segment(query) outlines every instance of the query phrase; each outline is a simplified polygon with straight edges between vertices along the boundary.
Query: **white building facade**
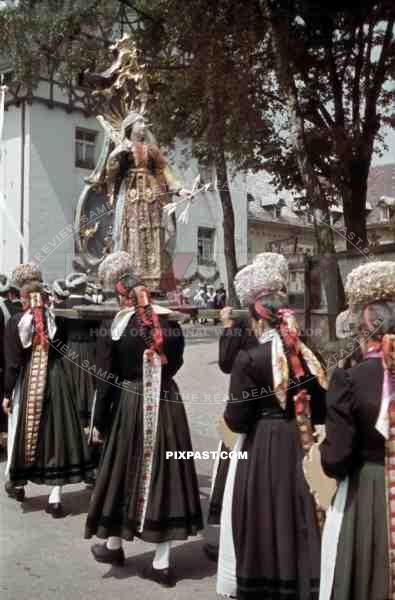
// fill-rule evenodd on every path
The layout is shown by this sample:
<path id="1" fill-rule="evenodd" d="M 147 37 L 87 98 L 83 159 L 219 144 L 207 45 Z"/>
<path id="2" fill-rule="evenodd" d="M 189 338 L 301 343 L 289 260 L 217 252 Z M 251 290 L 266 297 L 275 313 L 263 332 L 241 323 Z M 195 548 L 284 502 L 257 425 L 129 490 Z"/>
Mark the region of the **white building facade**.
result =
<path id="1" fill-rule="evenodd" d="M 1 149 L 0 172 L 0 190 L 3 200 L 0 212 L 0 272 L 8 272 L 21 262 L 33 259 L 41 263 L 45 278 L 50 281 L 71 271 L 74 251 L 73 223 L 75 206 L 86 176 L 90 173 L 92 165 L 88 160 L 85 164 L 81 160 L 81 144 L 78 140 L 85 131 L 93 136 L 97 149 L 101 136 L 101 127 L 94 117 L 85 117 L 81 110 L 70 111 L 60 91 L 56 92 L 51 109 L 47 103 L 48 91 L 44 82 L 36 90 L 36 95 L 29 104 L 25 99 L 17 105 L 9 104 L 5 112 Z"/>

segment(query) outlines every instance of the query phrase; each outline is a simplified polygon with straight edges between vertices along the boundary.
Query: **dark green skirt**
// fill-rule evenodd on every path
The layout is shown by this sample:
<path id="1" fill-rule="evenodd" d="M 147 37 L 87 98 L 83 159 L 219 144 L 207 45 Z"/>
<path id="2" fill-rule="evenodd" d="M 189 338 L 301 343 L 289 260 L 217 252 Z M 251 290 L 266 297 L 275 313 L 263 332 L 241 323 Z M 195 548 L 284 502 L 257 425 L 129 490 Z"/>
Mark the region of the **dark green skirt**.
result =
<path id="1" fill-rule="evenodd" d="M 69 384 L 62 359 L 58 359 L 50 363 L 48 369 L 48 378 L 40 423 L 36 453 L 34 463 L 27 465 L 25 461 L 24 441 L 25 437 L 26 405 L 28 366 L 25 371 L 22 381 L 22 387 L 19 416 L 10 469 L 10 479 L 16 483 L 25 484 L 28 480 L 38 484 L 55 485 L 61 485 L 81 482 L 93 477 L 93 467 L 84 432 L 80 421 L 78 409 Z"/>
<path id="2" fill-rule="evenodd" d="M 385 471 L 383 465 L 368 463 L 350 477 L 349 487 L 345 510 L 339 541 L 332 598 L 336 600 L 389 600 L 389 567 L 388 544 L 387 511 L 385 492 Z"/>
<path id="3" fill-rule="evenodd" d="M 118 390 L 114 387 L 114 401 L 116 405 L 111 426 L 103 451 L 94 491 L 92 495 L 86 523 L 85 538 L 117 536 L 130 541 L 136 536 L 146 541 L 155 543 L 172 540 L 183 540 L 196 534 L 203 526 L 198 482 L 193 458 L 175 459 L 166 459 L 166 451 L 191 451 L 192 447 L 188 424 L 184 406 L 177 392 L 176 384 L 172 381 L 166 383 L 166 400 L 161 400 L 151 482 L 147 509 L 143 531 L 139 533 L 136 519 L 139 482 L 143 455 L 143 390 L 141 382 L 130 382 L 129 389 Z"/>

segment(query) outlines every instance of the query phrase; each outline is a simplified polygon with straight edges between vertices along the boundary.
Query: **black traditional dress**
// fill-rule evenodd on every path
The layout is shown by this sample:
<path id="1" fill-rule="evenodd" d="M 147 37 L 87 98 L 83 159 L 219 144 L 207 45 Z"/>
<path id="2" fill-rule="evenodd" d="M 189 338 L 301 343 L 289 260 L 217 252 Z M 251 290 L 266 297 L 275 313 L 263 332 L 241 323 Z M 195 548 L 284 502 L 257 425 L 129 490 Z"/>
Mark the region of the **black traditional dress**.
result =
<path id="1" fill-rule="evenodd" d="M 83 427 L 88 427 L 90 423 L 92 406 L 96 388 L 96 379 L 91 368 L 95 365 L 96 345 L 96 332 L 101 322 L 91 319 L 76 319 L 66 318 L 60 320 L 67 349 L 63 359 L 64 366 L 70 390 L 75 400 Z M 81 295 L 71 295 L 61 303 L 56 304 L 56 308 L 72 308 L 76 306 L 87 306 L 94 303 Z"/>
<path id="2" fill-rule="evenodd" d="M 2 402 L 4 396 L 3 392 L 4 388 L 4 341 L 5 321 L 5 318 L 0 305 L 0 398 Z M 0 411 L 0 433 L 3 433 L 7 431 L 8 418 L 1 406 Z"/>
<path id="3" fill-rule="evenodd" d="M 143 355 L 146 349 L 136 316 L 131 316 L 117 342 L 112 339 L 111 322 L 105 322 L 101 325 L 97 348 L 97 371 L 99 375 L 94 420 L 95 427 L 107 437 L 86 522 L 85 538 L 95 535 L 101 538 L 118 536 L 131 541 L 135 535 L 146 541 L 155 543 L 173 540 L 182 540 L 197 533 L 203 526 L 198 484 L 193 458 L 175 459 L 166 457 L 166 452 L 191 451 L 192 447 L 187 418 L 182 400 L 173 378 L 183 362 L 184 340 L 180 326 L 176 323 L 160 319 L 164 340 L 163 350 L 169 362 L 162 367 L 159 412 L 150 482 L 144 521 L 138 521 L 140 496 L 139 487 L 142 476 L 146 473 L 144 465 L 145 397 L 143 391 Z"/>
<path id="4" fill-rule="evenodd" d="M 18 418 L 10 462 L 9 479 L 17 485 L 25 485 L 27 481 L 49 485 L 62 485 L 92 479 L 93 469 L 74 397 L 70 394 L 67 376 L 59 349 L 64 344 L 64 336 L 57 322 L 56 333 L 49 345 L 45 369 L 31 369 L 32 347 L 24 347 L 21 340 L 19 324 L 25 314 L 19 314 L 12 317 L 7 324 L 5 335 L 6 359 L 4 394 L 6 398 L 12 398 L 12 405 L 18 404 Z M 42 406 L 33 406 L 32 385 L 33 379 L 42 398 Z"/>
<path id="5" fill-rule="evenodd" d="M 281 409 L 274 393 L 271 341 L 239 352 L 232 370 L 229 400 L 223 417 L 232 431 L 240 433 L 234 451 L 247 452 L 247 459 L 231 460 L 225 492 L 221 522 L 221 536 L 217 590 L 219 594 L 236 596 L 240 600 L 318 600 L 320 557 L 320 535 L 314 502 L 304 478 L 302 467 L 302 449 L 295 417 L 293 397 L 300 388 L 289 382 L 285 398 L 285 410 Z M 304 364 L 306 376 L 301 383 L 311 396 L 312 423 L 323 423 L 325 415 L 325 392 Z"/>
<path id="6" fill-rule="evenodd" d="M 231 373 L 234 362 L 240 350 L 248 348 L 258 344 L 257 340 L 250 327 L 248 320 L 240 319 L 235 321 L 231 327 L 224 328 L 221 334 L 219 342 L 219 358 L 218 363 L 221 371 L 227 374 Z M 229 466 L 229 458 L 221 458 L 222 452 L 228 450 L 222 442 L 219 448 L 218 458 L 214 467 L 212 488 L 210 498 L 208 517 L 208 524 L 213 525 L 218 525 L 220 520 L 224 490 Z"/>
<path id="7" fill-rule="evenodd" d="M 384 374 L 381 358 L 371 358 L 348 370 L 337 369 L 333 375 L 328 392 L 326 430 L 326 438 L 321 446 L 321 457 L 324 470 L 329 476 L 341 481 L 334 503 L 337 507 L 337 514 L 343 517 L 341 522 L 331 524 L 332 517 L 328 517 L 329 531 L 325 531 L 324 537 L 328 536 L 328 546 L 323 545 L 323 564 L 325 580 L 323 584 L 320 597 L 332 600 L 387 600 L 391 598 L 389 585 L 390 579 L 387 520 L 385 462 L 385 439 L 375 427 L 380 411 Z M 336 529 L 341 533 L 336 540 Z"/>
<path id="8" fill-rule="evenodd" d="M 4 338 L 6 325 L 11 316 L 21 311 L 21 305 L 19 301 L 14 301 L 0 297 L 0 400 L 2 401 L 4 394 L 4 380 L 5 358 L 5 351 Z M 0 433 L 5 433 L 8 429 L 8 418 L 5 412 L 0 407 Z"/>

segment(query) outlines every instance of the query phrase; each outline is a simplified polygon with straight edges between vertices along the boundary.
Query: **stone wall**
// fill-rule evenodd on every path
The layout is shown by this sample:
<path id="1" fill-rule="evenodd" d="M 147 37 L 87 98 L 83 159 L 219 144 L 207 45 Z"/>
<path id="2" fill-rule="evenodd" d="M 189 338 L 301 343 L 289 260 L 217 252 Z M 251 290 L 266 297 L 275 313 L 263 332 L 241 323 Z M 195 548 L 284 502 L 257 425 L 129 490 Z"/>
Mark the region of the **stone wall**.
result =
<path id="1" fill-rule="evenodd" d="M 318 257 L 314 257 L 306 262 L 306 268 L 310 270 L 310 274 L 314 275 L 312 284 L 312 288 L 306 296 L 305 292 L 305 308 L 298 310 L 298 317 L 303 327 L 305 327 L 306 322 L 310 324 L 307 333 L 310 342 L 320 349 L 324 350 L 328 342 L 328 321 L 327 306 L 325 294 L 320 277 L 320 267 Z M 347 276 L 354 268 L 368 261 L 395 261 L 395 243 L 382 245 L 376 248 L 370 248 L 368 253 L 357 250 L 340 252 L 337 254 L 339 267 L 344 285 L 345 284 Z"/>

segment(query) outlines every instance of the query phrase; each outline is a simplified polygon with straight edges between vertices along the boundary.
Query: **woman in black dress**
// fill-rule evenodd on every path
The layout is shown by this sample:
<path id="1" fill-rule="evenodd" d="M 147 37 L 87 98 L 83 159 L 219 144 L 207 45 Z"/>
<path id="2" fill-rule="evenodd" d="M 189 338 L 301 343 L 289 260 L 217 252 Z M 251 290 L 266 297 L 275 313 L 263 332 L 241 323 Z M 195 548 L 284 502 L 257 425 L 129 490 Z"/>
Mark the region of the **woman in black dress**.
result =
<path id="1" fill-rule="evenodd" d="M 254 347 L 258 342 L 249 317 L 233 319 L 232 307 L 224 306 L 221 311 L 221 319 L 223 327 L 219 342 L 219 353 L 218 364 L 223 373 L 230 374 L 239 351 Z M 214 466 L 213 479 L 208 512 L 208 525 L 219 525 L 221 514 L 224 490 L 230 462 L 230 458 L 220 458 L 222 452 L 229 450 L 222 441 L 219 447 L 219 454 Z M 281 255 L 277 254 L 271 254 L 270 259 L 286 282 L 289 276 L 287 260 Z M 204 549 L 208 557 L 213 560 L 217 559 L 217 549 L 210 544 L 206 544 Z M 262 253 L 255 256 L 253 264 L 257 265 L 266 260 L 267 253 Z"/>
<path id="2" fill-rule="evenodd" d="M 82 425 L 87 431 L 91 420 L 91 410 L 95 393 L 96 378 L 90 369 L 95 363 L 96 343 L 95 332 L 101 323 L 96 320 L 90 319 L 59 318 L 58 322 L 62 321 L 62 327 L 68 349 L 68 353 L 62 361 L 70 388 L 70 392 L 73 396 L 77 405 Z M 71 309 L 77 306 L 87 306 L 95 304 L 87 294 L 88 280 L 86 275 L 78 273 L 70 273 L 64 282 L 58 280 L 54 284 L 53 291 L 55 302 L 55 307 L 59 309 Z"/>
<path id="3" fill-rule="evenodd" d="M 243 600 L 314 600 L 318 599 L 320 555 L 320 535 L 314 500 L 303 477 L 301 435 L 295 417 L 295 403 L 310 402 L 311 419 L 313 423 L 322 423 L 325 415 L 325 394 L 326 378 L 318 359 L 297 337 L 294 319 L 290 310 L 285 310 L 287 281 L 276 267 L 274 254 L 267 252 L 258 265 L 250 265 L 237 275 L 235 285 L 242 304 L 249 306 L 258 345 L 239 352 L 232 369 L 229 398 L 224 417 L 229 428 L 239 434 L 234 451 L 247 452 L 247 459 L 232 458 L 225 489 L 222 513 L 217 592 L 222 595 L 233 596 Z"/>
<path id="4" fill-rule="evenodd" d="M 100 329 L 97 352 L 98 379 L 96 404 L 94 410 L 94 438 L 106 440 L 87 519 L 85 537 L 95 536 L 108 540 L 103 544 L 92 545 L 92 553 L 98 562 L 124 564 L 123 540 L 132 540 L 135 536 L 157 545 L 153 563 L 142 575 L 167 586 L 173 586 L 175 582 L 169 563 L 170 545 L 172 540 L 185 540 L 203 528 L 198 484 L 193 457 L 177 460 L 165 453 L 181 451 L 191 451 L 192 447 L 186 413 L 176 384 L 173 378 L 183 363 L 184 341 L 180 325 L 168 319 L 169 311 L 150 302 L 147 290 L 130 274 L 123 277 L 118 265 L 118 274 L 121 278 L 116 287 L 122 308 L 112 322 L 104 322 Z M 122 255 L 123 272 L 131 270 L 130 259 L 124 252 L 114 254 L 114 263 Z M 114 269 L 111 254 L 107 259 L 110 269 Z"/>
<path id="5" fill-rule="evenodd" d="M 29 480 L 34 483 L 54 486 L 50 495 L 46 511 L 55 518 L 63 516 L 61 500 L 61 486 L 90 479 L 93 474 L 86 442 L 73 397 L 68 394 L 68 387 L 59 349 L 63 347 L 64 341 L 61 330 L 53 317 L 41 282 L 30 277 L 30 281 L 21 287 L 22 312 L 11 317 L 7 324 L 5 335 L 5 367 L 3 408 L 8 413 L 16 411 L 17 421 L 10 458 L 9 473 L 10 484 L 22 493 L 14 495 L 22 501 L 24 495 L 23 488 Z M 29 265 L 20 265 L 23 273 L 35 270 Z"/>
<path id="6" fill-rule="evenodd" d="M 395 526 L 393 480 L 395 452 L 395 417 L 393 403 L 395 387 L 395 303 L 379 299 L 360 309 L 360 339 L 364 360 L 359 364 L 346 370 L 336 369 L 331 379 L 327 403 L 326 438 L 320 447 L 322 465 L 327 475 L 338 480 L 339 486 L 324 529 L 320 600 L 391 600 L 395 592 L 394 546 L 393 533 Z M 346 286 L 347 293 L 359 303 L 371 299 L 395 297 L 395 263 L 380 262 L 357 268 L 349 276 Z"/>
<path id="7" fill-rule="evenodd" d="M 230 374 L 232 370 L 234 362 L 240 350 L 254 346 L 258 343 L 255 335 L 250 326 L 249 319 L 232 319 L 232 307 L 224 307 L 221 312 L 221 319 L 223 327 L 219 341 L 219 355 L 218 364 L 222 372 Z M 209 525 L 219 525 L 222 507 L 223 496 L 229 465 L 229 458 L 218 458 L 214 466 L 212 489 L 211 491 L 207 521 Z M 210 559 L 217 560 L 217 549 L 214 545 L 208 544 L 204 548 L 206 553 Z M 218 457 L 220 457 L 222 452 L 228 450 L 222 441 L 219 447 L 219 452 Z"/>
<path id="8" fill-rule="evenodd" d="M 4 275 L 0 275 L 0 398 L 3 399 L 5 358 L 4 357 L 4 338 L 6 325 L 11 316 L 22 310 L 19 299 L 19 292 L 8 277 Z M 7 446 L 8 419 L 6 414 L 1 408 L 0 413 L 0 451 Z"/>

